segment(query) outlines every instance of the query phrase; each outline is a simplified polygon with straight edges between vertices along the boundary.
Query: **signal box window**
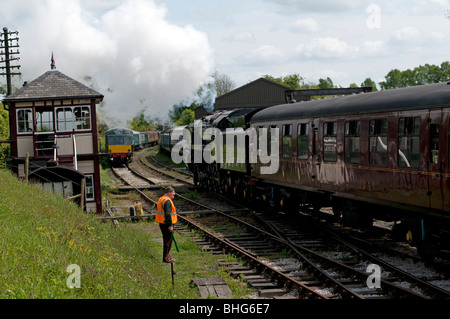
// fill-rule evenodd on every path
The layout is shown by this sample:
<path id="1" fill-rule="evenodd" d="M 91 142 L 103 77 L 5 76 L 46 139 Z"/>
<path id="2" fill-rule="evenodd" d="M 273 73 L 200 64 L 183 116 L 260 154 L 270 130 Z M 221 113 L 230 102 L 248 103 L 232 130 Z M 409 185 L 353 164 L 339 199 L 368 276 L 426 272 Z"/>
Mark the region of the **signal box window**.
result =
<path id="1" fill-rule="evenodd" d="M 86 106 L 84 107 L 74 107 L 73 109 L 75 117 L 75 120 L 76 130 L 88 130 L 91 128 L 90 123 L 90 108 Z"/>
<path id="2" fill-rule="evenodd" d="M 419 168 L 420 141 L 419 137 L 420 127 L 420 117 L 406 117 L 399 119 L 398 144 L 398 166 L 402 168 Z"/>
<path id="3" fill-rule="evenodd" d="M 37 129 L 36 127 L 37 132 L 53 132 L 53 112 L 52 110 L 48 110 L 38 111 L 37 109 L 36 114 L 36 121 Z"/>
<path id="4" fill-rule="evenodd" d="M 308 153 L 309 133 L 309 124 L 305 123 L 306 124 L 300 124 L 298 125 L 297 138 L 297 153 L 298 159 L 307 160 L 308 158 Z"/>
<path id="5" fill-rule="evenodd" d="M 351 164 L 359 164 L 360 160 L 360 123 L 359 119 L 354 121 L 345 121 L 345 162 Z"/>
<path id="6" fill-rule="evenodd" d="M 292 155 L 292 125 L 283 125 L 283 129 L 282 146 L 282 154 L 283 158 L 290 158 Z"/>
<path id="7" fill-rule="evenodd" d="M 325 122 L 324 124 L 323 149 L 323 157 L 324 161 L 333 162 L 337 161 L 337 122 Z"/>
<path id="8" fill-rule="evenodd" d="M 387 166 L 387 135 L 388 125 L 387 119 L 377 119 L 370 121 L 369 132 L 369 149 L 370 165 L 375 166 Z"/>
<path id="9" fill-rule="evenodd" d="M 66 107 L 56 108 L 56 117 L 57 131 L 87 130 L 91 129 L 90 120 L 90 107 L 85 106 L 83 107 Z"/>
<path id="10" fill-rule="evenodd" d="M 20 133 L 32 133 L 33 131 L 33 114 L 32 109 L 21 109 L 17 110 L 17 132 Z"/>

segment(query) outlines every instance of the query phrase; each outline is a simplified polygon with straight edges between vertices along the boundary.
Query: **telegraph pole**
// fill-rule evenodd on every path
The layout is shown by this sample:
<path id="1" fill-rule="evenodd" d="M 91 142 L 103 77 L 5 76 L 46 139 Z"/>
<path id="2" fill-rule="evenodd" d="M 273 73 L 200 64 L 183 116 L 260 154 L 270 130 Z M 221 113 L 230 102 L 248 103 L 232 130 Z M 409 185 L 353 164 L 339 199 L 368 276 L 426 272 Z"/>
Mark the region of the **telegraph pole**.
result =
<path id="1" fill-rule="evenodd" d="M 18 70 L 21 65 L 11 65 L 11 61 L 18 61 L 20 58 L 15 55 L 20 54 L 19 49 L 19 44 L 18 31 L 9 32 L 7 27 L 3 27 L 3 34 L 0 34 L 0 64 L 5 63 L 5 66 L 1 65 L 0 68 L 1 73 L 0 74 L 6 76 L 7 84 L 7 95 L 10 95 L 12 92 L 12 87 L 11 76 L 20 75 L 22 74 Z M 16 68 L 17 70 L 16 72 L 11 71 Z"/>

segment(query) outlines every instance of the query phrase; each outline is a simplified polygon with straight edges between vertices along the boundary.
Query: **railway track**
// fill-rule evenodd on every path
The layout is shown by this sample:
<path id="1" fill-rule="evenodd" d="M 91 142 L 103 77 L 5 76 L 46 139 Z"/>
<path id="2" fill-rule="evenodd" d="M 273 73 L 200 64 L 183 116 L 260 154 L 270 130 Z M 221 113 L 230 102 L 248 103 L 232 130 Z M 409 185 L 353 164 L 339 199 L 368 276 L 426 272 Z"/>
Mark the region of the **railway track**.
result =
<path id="1" fill-rule="evenodd" d="M 320 225 L 313 226 L 309 225 L 309 231 L 303 230 L 299 236 L 298 228 L 294 229 L 289 225 L 275 221 L 269 221 L 263 220 L 281 237 L 287 240 L 296 252 L 305 255 L 323 270 L 331 274 L 337 280 L 365 299 L 394 298 L 407 298 L 440 299 L 450 299 L 450 292 L 440 288 L 420 278 L 416 275 L 405 271 L 357 246 L 347 241 L 339 234 L 333 232 L 327 227 Z M 379 288 L 375 289 L 370 287 L 372 283 L 368 281 L 368 269 L 372 270 L 379 269 Z M 317 236 L 320 232 L 324 235 Z"/>
<path id="2" fill-rule="evenodd" d="M 366 262 L 360 261 L 359 266 L 353 261 L 353 257 L 346 257 L 350 261 L 342 262 L 343 245 L 346 251 L 359 256 L 363 254 L 362 250 L 334 235 L 334 241 L 339 241 L 338 250 L 327 248 L 328 254 L 340 256 L 340 261 L 315 252 L 331 245 L 322 238 L 318 239 L 316 234 L 310 238 L 297 230 L 288 229 L 285 225 L 275 220 L 271 221 L 259 219 L 257 215 L 249 222 L 232 216 L 223 211 L 242 210 L 231 206 L 225 207 L 222 201 L 219 209 L 199 203 L 178 194 L 177 198 L 182 201 L 177 203 L 178 210 L 189 214 L 180 214 L 180 221 L 192 228 L 197 229 L 203 233 L 204 238 L 196 240 L 207 250 L 231 253 L 244 260 L 245 265 L 221 263 L 233 274 L 241 277 L 258 290 L 261 297 L 340 299 L 426 299 L 430 298 L 445 299 L 450 297 L 448 292 L 430 286 L 425 282 L 406 279 L 405 274 L 389 267 L 389 277 L 379 276 L 378 287 L 375 276 L 374 287 L 368 287 L 370 274 L 366 271 L 369 265 L 383 265 L 383 272 L 389 266 L 377 260 L 368 258 Z M 125 174 L 122 175 L 125 179 L 129 178 L 129 184 L 141 187 L 147 182 L 146 188 L 150 187 L 150 180 L 132 169 L 128 172 L 142 176 L 137 181 Z M 154 199 L 146 199 L 155 205 Z M 212 203 L 210 197 L 207 202 Z M 217 224 L 222 227 L 217 229 Z M 408 287 L 403 287 L 406 282 Z"/>

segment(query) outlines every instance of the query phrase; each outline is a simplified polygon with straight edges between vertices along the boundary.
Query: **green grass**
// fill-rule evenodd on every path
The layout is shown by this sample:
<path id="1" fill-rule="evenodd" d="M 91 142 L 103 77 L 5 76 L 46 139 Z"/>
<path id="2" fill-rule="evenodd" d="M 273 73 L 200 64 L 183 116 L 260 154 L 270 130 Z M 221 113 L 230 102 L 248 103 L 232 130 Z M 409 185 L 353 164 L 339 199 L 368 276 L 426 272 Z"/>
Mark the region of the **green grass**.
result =
<path id="1" fill-rule="evenodd" d="M 176 252 L 173 246 L 171 255 L 178 260 L 176 264 L 175 288 L 172 287 L 170 266 L 161 262 L 162 258 L 162 247 L 160 229 L 154 221 L 145 221 L 137 223 L 121 223 L 120 228 L 114 228 L 110 222 L 102 222 L 94 220 L 92 215 L 84 213 L 73 203 L 57 195 L 44 191 L 33 185 L 20 182 L 8 171 L 0 169 L 0 298 L 134 298 L 166 299 L 187 298 L 200 298 L 197 288 L 188 285 L 194 277 L 220 276 L 226 280 L 236 298 L 245 298 L 251 291 L 245 284 L 232 278 L 224 271 L 217 267 L 217 258 L 224 258 L 205 253 L 188 237 L 176 234 L 180 252 Z M 72 272 L 67 272 L 68 265 L 78 265 L 81 271 L 80 280 L 81 288 L 68 288 L 67 281 Z"/>

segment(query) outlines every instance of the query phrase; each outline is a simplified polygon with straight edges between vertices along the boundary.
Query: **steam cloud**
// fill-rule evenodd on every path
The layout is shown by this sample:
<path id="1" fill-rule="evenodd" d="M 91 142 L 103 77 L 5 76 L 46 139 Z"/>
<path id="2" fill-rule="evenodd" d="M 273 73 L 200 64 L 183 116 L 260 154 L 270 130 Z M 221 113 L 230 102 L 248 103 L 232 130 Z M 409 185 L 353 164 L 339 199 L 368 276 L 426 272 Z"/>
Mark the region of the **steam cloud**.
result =
<path id="1" fill-rule="evenodd" d="M 79 0 L 11 0 L 1 6 L 0 19 L 11 31 L 19 31 L 22 80 L 27 82 L 33 80 L 50 69 L 50 56 L 54 53 L 57 70 L 77 80 L 90 85 L 104 95 L 105 109 L 110 116 L 124 123 L 146 107 L 146 114 L 165 119 L 172 106 L 192 96 L 193 92 L 208 79 L 213 69 L 212 53 L 206 34 L 196 30 L 190 25 L 182 27 L 169 23 L 166 18 L 167 10 L 163 5 L 157 5 L 151 0 L 137 0 L 119 1 L 117 6 L 97 15 L 85 9 Z"/>

